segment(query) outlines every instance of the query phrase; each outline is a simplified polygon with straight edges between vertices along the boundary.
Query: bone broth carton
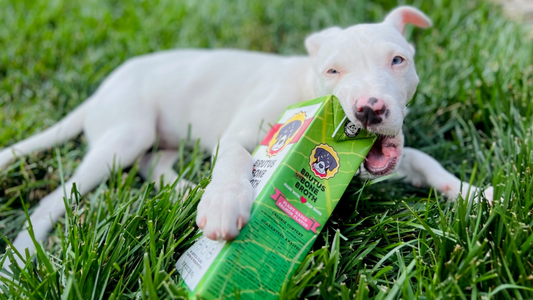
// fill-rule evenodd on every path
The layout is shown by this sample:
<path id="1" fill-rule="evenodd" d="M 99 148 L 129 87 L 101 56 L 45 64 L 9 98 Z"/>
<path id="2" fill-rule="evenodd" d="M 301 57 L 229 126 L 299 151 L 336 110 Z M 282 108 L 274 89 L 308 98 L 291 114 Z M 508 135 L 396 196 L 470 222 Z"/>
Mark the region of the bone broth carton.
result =
<path id="1" fill-rule="evenodd" d="M 230 242 L 214 241 L 202 237 L 180 257 L 177 263 L 177 269 L 190 291 L 190 296 L 207 299 L 232 298 L 237 291 L 242 299 L 277 299 L 284 283 L 289 280 L 305 257 L 375 140 L 375 136 L 363 130 L 358 130 L 347 118 L 338 100 L 332 95 L 289 106 L 253 153 L 254 162 L 252 183 L 255 199 L 250 220 L 236 239 Z"/>

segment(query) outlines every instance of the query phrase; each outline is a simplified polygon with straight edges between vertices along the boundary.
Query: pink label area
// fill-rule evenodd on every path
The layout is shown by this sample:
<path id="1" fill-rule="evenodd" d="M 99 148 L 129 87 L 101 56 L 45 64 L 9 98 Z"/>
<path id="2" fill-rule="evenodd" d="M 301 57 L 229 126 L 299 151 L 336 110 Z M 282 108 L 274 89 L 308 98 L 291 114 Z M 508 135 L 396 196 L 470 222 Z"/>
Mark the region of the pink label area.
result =
<path id="1" fill-rule="evenodd" d="M 279 189 L 275 188 L 276 191 L 274 195 L 271 195 L 271 198 L 276 201 L 276 205 L 289 216 L 299 224 L 307 230 L 310 230 L 317 234 L 317 227 L 321 226 L 317 221 L 312 218 L 309 218 L 301 212 L 295 207 L 290 203 L 289 203 Z"/>

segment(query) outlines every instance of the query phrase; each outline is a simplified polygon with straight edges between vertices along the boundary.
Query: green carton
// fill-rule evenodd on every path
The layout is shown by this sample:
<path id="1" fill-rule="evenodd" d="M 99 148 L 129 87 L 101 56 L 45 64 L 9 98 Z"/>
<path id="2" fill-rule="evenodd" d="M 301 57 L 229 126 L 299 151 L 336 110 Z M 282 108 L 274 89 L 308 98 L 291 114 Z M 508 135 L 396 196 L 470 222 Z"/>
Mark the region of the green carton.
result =
<path id="1" fill-rule="evenodd" d="M 294 273 L 306 255 L 334 209 L 349 183 L 375 141 L 375 135 L 358 129 L 347 119 L 338 99 L 332 95 L 289 106 L 253 153 L 254 164 L 252 184 L 255 198 L 250 220 L 236 239 L 230 242 L 214 241 L 202 237 L 178 259 L 177 268 L 193 297 L 209 299 L 234 297 L 237 290 L 241 299 L 277 299 L 283 285 Z"/>

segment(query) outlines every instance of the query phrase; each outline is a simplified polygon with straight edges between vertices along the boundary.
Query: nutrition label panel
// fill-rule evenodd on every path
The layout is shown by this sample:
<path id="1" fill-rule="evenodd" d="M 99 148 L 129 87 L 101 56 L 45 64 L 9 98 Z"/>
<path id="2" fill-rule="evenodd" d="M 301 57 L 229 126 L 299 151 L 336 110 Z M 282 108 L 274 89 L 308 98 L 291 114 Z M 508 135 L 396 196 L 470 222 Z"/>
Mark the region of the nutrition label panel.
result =
<path id="1" fill-rule="evenodd" d="M 190 248 L 180 257 L 176 265 L 177 270 L 181 275 L 183 279 L 189 288 L 194 289 L 205 274 L 225 244 L 227 242 L 221 241 L 213 241 L 203 236 Z"/>
<path id="2" fill-rule="evenodd" d="M 292 261 L 304 245 L 303 239 L 290 230 L 283 230 L 275 211 L 265 209 L 253 219 L 249 225 L 250 230 L 243 232 L 238 241 L 232 243 L 232 247 L 223 255 L 230 264 L 223 264 L 216 277 L 209 289 L 209 293 L 216 294 L 222 289 L 228 291 L 233 291 L 233 282 L 228 282 L 228 278 L 239 283 L 240 286 L 247 286 L 249 290 L 240 290 L 241 298 L 245 299 L 254 296 L 268 297 L 278 293 L 293 262 Z"/>

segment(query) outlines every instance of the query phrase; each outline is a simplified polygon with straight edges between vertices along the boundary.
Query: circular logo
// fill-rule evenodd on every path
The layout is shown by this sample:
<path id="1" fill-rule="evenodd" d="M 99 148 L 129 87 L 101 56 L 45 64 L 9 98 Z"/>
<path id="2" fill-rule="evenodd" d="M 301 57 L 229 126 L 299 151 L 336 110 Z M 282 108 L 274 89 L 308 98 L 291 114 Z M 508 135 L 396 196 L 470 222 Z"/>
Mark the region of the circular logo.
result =
<path id="1" fill-rule="evenodd" d="M 328 179 L 334 176 L 338 172 L 340 165 L 339 158 L 337 152 L 330 146 L 326 144 L 318 144 L 312 151 L 309 159 L 309 163 L 312 171 L 315 175 L 322 179 Z"/>
<path id="2" fill-rule="evenodd" d="M 286 121 L 279 129 L 274 135 L 269 143 L 267 150 L 267 154 L 270 158 L 275 155 L 279 152 L 284 149 L 287 144 L 289 144 L 304 123 L 306 116 L 305 112 L 299 112 Z"/>
<path id="3" fill-rule="evenodd" d="M 344 128 L 344 133 L 345 133 L 347 137 L 352 138 L 356 137 L 359 133 L 360 132 L 360 128 L 357 128 L 355 123 L 351 122 L 353 121 L 348 120 Z"/>

